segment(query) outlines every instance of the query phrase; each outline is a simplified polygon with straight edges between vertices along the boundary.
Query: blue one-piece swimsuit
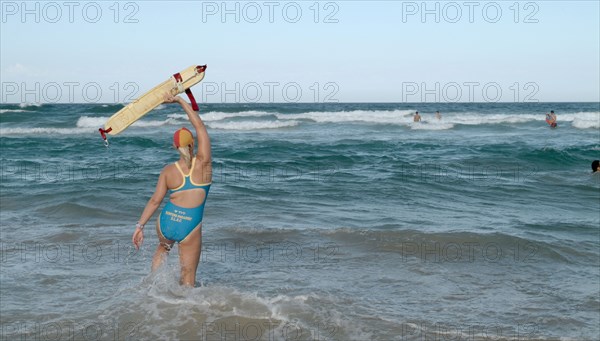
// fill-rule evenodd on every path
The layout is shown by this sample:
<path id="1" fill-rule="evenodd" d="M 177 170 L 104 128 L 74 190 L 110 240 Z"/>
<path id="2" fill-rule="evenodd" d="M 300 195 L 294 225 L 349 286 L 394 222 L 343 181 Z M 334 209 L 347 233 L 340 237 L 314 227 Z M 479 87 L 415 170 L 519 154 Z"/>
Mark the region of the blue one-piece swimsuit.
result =
<path id="1" fill-rule="evenodd" d="M 170 201 L 166 204 L 161 213 L 159 218 L 160 226 L 160 231 L 166 239 L 178 242 L 182 241 L 197 227 L 202 223 L 204 209 L 211 183 L 201 184 L 196 184 L 192 181 L 191 176 L 194 166 L 196 158 L 194 157 L 192 161 L 192 165 L 189 174 L 184 174 L 179 165 L 175 163 L 177 168 L 183 176 L 184 180 L 183 184 L 177 188 L 170 190 L 170 194 L 181 191 L 195 189 L 203 189 L 205 193 L 205 197 L 201 205 L 193 208 L 186 208 L 175 205 Z"/>

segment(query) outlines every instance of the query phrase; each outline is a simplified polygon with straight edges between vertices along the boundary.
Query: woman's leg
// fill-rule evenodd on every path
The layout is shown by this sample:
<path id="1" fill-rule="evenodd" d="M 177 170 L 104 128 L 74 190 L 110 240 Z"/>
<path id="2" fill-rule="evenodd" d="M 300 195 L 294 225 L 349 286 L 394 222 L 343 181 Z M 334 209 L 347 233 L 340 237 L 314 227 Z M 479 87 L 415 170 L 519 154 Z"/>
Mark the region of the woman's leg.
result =
<path id="1" fill-rule="evenodd" d="M 180 284 L 185 286 L 194 287 L 197 268 L 198 266 L 201 252 L 202 238 L 202 225 L 200 224 L 182 241 L 179 244 L 179 255 L 181 267 L 181 275 Z"/>
<path id="2" fill-rule="evenodd" d="M 174 243 L 174 241 L 169 240 L 165 238 L 160 230 L 160 217 L 157 221 L 156 230 L 159 241 L 157 248 L 153 257 L 152 264 L 152 272 L 156 271 L 160 266 L 164 260 Z"/>

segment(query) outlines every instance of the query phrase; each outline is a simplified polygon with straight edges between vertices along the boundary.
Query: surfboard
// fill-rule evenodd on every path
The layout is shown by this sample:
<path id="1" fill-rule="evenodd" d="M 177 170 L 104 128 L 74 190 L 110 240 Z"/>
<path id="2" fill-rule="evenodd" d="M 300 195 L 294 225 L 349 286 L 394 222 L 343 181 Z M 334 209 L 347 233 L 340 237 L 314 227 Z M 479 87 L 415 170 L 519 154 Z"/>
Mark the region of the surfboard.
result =
<path id="1" fill-rule="evenodd" d="M 196 102 L 191 92 L 190 88 L 194 85 L 202 81 L 205 75 L 206 65 L 201 66 L 195 65 L 187 68 L 180 72 L 173 75 L 167 80 L 153 88 L 120 110 L 109 118 L 104 127 L 99 129 L 101 135 L 104 140 L 106 145 L 108 145 L 106 134 L 115 135 L 120 133 L 136 121 L 155 108 L 164 102 L 164 96 L 167 92 L 174 96 L 184 92 L 187 94 L 194 110 L 198 110 Z"/>

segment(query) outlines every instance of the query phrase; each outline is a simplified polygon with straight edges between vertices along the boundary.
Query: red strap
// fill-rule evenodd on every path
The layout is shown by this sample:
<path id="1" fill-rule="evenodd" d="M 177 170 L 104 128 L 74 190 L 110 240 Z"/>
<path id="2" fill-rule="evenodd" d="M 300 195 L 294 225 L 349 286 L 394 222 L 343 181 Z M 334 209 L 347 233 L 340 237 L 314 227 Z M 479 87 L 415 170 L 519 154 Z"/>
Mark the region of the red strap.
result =
<path id="1" fill-rule="evenodd" d="M 192 93 L 191 88 L 190 90 L 189 88 L 185 90 L 185 92 L 189 99 L 191 103 L 193 111 L 199 111 L 199 108 L 197 103 Z"/>
<path id="2" fill-rule="evenodd" d="M 103 139 L 106 140 L 107 138 L 105 134 L 110 132 L 112 131 L 112 127 L 110 127 L 107 129 L 99 128 L 99 131 Z"/>
<path id="3" fill-rule="evenodd" d="M 190 89 L 189 88 L 185 90 L 185 92 L 189 99 L 191 103 L 192 109 L 195 111 L 199 111 L 199 108 L 197 103 Z M 183 82 L 182 78 L 179 72 L 173 75 L 173 76 L 178 83 L 179 83 Z M 200 67 L 202 66 L 200 66 L 196 68 L 198 69 L 196 70 L 200 70 L 200 68 L 204 68 L 202 70 L 203 72 L 206 68 L 206 66 Z M 197 71 L 200 72 L 202 71 Z"/>
<path id="4" fill-rule="evenodd" d="M 182 78 L 180 74 L 181 73 L 177 73 L 172 76 L 175 78 L 176 82 L 183 82 Z"/>

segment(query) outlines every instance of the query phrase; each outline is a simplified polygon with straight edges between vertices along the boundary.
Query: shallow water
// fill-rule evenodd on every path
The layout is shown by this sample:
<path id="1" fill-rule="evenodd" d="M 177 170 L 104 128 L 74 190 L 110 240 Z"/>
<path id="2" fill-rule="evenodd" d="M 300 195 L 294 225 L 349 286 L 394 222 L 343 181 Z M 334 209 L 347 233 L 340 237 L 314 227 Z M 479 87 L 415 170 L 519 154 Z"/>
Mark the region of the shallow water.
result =
<path id="1" fill-rule="evenodd" d="M 306 104 L 206 105 L 200 109 L 212 139 L 214 176 L 204 218 L 203 250 L 196 289 L 179 287 L 177 248 L 159 272 L 149 275 L 150 260 L 157 243 L 154 230 L 149 229 L 143 249 L 135 253 L 130 244 L 131 233 L 164 165 L 177 159 L 170 146 L 172 132 L 187 122 L 175 106 L 163 106 L 120 135 L 111 138 L 108 150 L 102 144 L 97 130 L 121 105 L 80 104 L 30 106 L 0 105 L 0 138 L 2 151 L 0 280 L 2 339 L 94 340 L 134 339 L 337 340 L 556 340 L 593 340 L 600 337 L 600 258 L 600 176 L 590 174 L 590 161 L 600 158 L 600 109 L 598 103 L 527 104 Z M 556 110 L 560 127 L 550 130 L 544 121 L 544 112 Z M 413 125 L 410 112 L 420 110 L 425 122 Z M 441 122 L 432 117 L 436 110 L 443 112 Z"/>

